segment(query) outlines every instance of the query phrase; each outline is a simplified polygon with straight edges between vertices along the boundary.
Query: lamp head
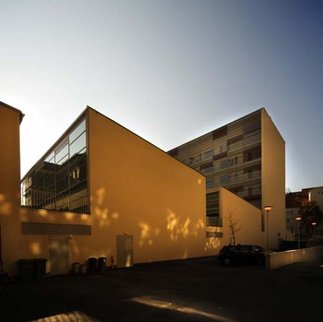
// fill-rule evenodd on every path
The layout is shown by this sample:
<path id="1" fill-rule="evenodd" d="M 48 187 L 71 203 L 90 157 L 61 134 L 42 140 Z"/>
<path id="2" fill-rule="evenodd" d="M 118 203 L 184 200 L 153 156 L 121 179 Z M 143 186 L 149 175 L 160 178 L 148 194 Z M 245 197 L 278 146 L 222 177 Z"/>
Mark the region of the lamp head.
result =
<path id="1" fill-rule="evenodd" d="M 273 207 L 271 206 L 266 206 L 265 205 L 264 210 L 268 212 L 272 210 Z"/>

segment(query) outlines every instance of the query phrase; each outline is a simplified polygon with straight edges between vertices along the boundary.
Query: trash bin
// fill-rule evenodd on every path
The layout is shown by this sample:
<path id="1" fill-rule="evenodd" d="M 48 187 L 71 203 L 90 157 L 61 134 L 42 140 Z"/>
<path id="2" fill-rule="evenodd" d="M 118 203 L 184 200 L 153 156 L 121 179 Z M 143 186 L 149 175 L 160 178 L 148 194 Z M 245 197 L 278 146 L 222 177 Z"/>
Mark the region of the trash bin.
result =
<path id="1" fill-rule="evenodd" d="M 37 258 L 33 260 L 34 266 L 34 278 L 37 280 L 44 278 L 46 275 L 46 265 L 47 259 L 41 258 Z"/>
<path id="2" fill-rule="evenodd" d="M 107 258 L 105 257 L 99 257 L 98 262 L 98 269 L 100 273 L 104 273 L 106 269 Z"/>
<path id="3" fill-rule="evenodd" d="M 97 258 L 91 257 L 89 258 L 88 259 L 88 264 L 87 269 L 88 273 L 92 273 L 97 271 Z"/>
<path id="4" fill-rule="evenodd" d="M 33 280 L 34 276 L 34 261 L 31 259 L 20 259 L 17 261 L 18 269 L 18 276 L 20 280 L 24 282 Z"/>
<path id="5" fill-rule="evenodd" d="M 72 273 L 75 274 L 79 274 L 81 271 L 81 267 L 80 263 L 76 262 L 74 263 L 72 263 Z"/>

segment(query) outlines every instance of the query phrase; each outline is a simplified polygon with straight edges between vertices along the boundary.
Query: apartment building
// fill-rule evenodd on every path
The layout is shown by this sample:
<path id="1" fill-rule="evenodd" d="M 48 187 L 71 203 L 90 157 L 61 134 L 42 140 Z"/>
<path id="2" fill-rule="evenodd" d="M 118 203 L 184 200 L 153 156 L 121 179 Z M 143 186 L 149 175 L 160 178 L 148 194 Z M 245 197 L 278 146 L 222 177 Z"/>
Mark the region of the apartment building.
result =
<path id="1" fill-rule="evenodd" d="M 223 227 L 226 215 L 221 212 L 220 188 L 224 188 L 250 205 L 254 212 L 259 213 L 259 230 L 265 231 L 265 218 L 264 207 L 268 205 L 272 206 L 270 221 L 272 227 L 277 235 L 272 237 L 272 243 L 277 244 L 276 240 L 283 238 L 284 228 L 284 217 L 285 209 L 284 205 L 285 169 L 285 143 L 283 139 L 265 109 L 262 108 L 256 111 L 206 134 L 173 149 L 168 153 L 172 156 L 202 173 L 206 176 L 206 224 L 210 227 Z M 242 210 L 235 209 L 237 218 L 242 217 Z M 251 211 L 249 206 L 248 211 Z"/>

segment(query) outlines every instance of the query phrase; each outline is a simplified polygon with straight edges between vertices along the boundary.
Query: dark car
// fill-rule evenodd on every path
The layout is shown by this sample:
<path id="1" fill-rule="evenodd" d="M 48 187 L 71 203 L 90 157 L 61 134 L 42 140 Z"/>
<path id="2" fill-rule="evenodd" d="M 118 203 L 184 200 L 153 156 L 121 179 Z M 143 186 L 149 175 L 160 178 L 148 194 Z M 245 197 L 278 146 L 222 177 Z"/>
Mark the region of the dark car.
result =
<path id="1" fill-rule="evenodd" d="M 255 245 L 243 245 L 237 244 L 239 245 L 232 245 L 224 246 L 219 253 L 218 258 L 221 263 L 227 265 L 236 263 L 245 264 L 256 264 L 261 265 L 265 263 L 265 252 L 263 248 L 259 246 Z"/>

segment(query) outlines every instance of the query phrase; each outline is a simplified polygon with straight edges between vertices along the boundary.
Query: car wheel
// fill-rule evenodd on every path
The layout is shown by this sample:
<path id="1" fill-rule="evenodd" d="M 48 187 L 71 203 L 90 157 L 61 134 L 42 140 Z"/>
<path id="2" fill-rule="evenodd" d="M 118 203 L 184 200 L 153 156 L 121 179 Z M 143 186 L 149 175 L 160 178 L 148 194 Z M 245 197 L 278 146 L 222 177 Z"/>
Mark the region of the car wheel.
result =
<path id="1" fill-rule="evenodd" d="M 229 258 L 224 258 L 223 262 L 226 266 L 227 265 L 231 264 L 231 259 Z"/>

